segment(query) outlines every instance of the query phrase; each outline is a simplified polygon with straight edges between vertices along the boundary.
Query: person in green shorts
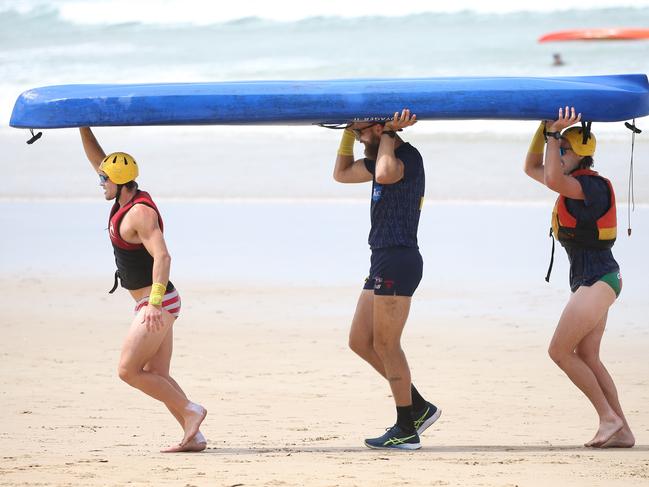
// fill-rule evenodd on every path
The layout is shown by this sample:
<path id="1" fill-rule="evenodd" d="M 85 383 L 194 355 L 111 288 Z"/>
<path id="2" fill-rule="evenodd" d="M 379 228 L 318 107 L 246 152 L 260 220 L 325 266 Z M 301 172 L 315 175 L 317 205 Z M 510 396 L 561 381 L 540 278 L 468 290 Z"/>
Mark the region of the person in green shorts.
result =
<path id="1" fill-rule="evenodd" d="M 616 220 L 615 195 L 611 183 L 592 169 L 596 141 L 588 126 L 570 127 L 581 121 L 581 114 L 575 112 L 574 106 L 559 110 L 557 120 L 542 123 L 533 139 L 525 161 L 525 173 L 559 194 L 552 215 L 552 234 L 566 250 L 570 264 L 570 282 L 572 294 L 562 314 L 549 347 L 549 356 L 587 397 L 593 405 L 599 417 L 599 427 L 594 437 L 584 445 L 590 447 L 633 447 L 635 440 L 621 407 L 614 381 L 600 359 L 599 352 L 609 309 L 620 293 L 622 285 L 619 266 L 610 252 L 616 237 Z"/>

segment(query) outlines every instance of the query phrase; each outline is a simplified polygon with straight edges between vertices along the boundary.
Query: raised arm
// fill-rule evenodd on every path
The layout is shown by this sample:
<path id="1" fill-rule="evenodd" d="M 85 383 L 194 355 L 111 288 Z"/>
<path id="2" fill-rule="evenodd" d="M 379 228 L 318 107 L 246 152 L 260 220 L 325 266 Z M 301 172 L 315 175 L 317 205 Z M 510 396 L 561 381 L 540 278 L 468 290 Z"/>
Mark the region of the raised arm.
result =
<path id="1" fill-rule="evenodd" d="M 355 141 L 355 135 L 351 129 L 345 129 L 342 136 L 335 163 L 333 174 L 335 181 L 343 183 L 357 183 L 372 181 L 372 175 L 365 166 L 364 159 L 354 160 L 353 146 Z"/>
<path id="2" fill-rule="evenodd" d="M 96 172 L 99 172 L 99 166 L 105 157 L 106 155 L 102 148 L 99 144 L 93 133 L 89 127 L 80 127 L 80 134 L 84 150 L 88 159 Z"/>
<path id="3" fill-rule="evenodd" d="M 405 171 L 403 162 L 395 156 L 395 147 L 397 140 L 394 132 L 412 125 L 416 123 L 416 114 L 410 114 L 410 110 L 406 108 L 402 110 L 401 114 L 396 112 L 392 120 L 386 123 L 381 136 L 376 164 L 375 175 L 376 181 L 381 184 L 394 184 L 402 179 Z M 388 135 L 391 131 L 392 135 Z"/>
<path id="4" fill-rule="evenodd" d="M 548 136 L 548 140 L 544 168 L 544 182 L 547 187 L 566 197 L 573 199 L 585 199 L 581 185 L 578 180 L 569 174 L 565 174 L 564 164 L 562 163 L 560 151 L 561 145 L 561 140 Z M 581 120 L 581 114 L 575 114 L 575 108 L 566 106 L 564 111 L 560 107 L 557 120 L 549 124 L 547 129 L 548 135 L 551 133 L 557 133 Z"/>
<path id="5" fill-rule="evenodd" d="M 545 185 L 544 176 L 543 158 L 545 147 L 545 141 L 544 134 L 546 123 L 542 121 L 534 135 L 527 153 L 524 166 L 524 171 L 528 176 L 542 184 Z"/>

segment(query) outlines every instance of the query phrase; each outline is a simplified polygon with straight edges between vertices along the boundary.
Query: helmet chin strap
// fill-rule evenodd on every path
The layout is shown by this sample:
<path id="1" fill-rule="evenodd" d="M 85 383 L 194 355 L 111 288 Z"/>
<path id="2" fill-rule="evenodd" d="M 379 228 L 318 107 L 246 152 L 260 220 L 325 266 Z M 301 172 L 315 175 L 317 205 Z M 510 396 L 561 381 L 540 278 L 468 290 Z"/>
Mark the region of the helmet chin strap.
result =
<path id="1" fill-rule="evenodd" d="M 122 192 L 123 187 L 129 183 L 124 183 L 126 184 L 117 184 L 117 190 L 115 198 L 118 203 Z M 137 183 L 135 183 L 135 191 L 138 188 Z"/>
<path id="2" fill-rule="evenodd" d="M 590 138 L 592 121 L 584 122 L 586 121 L 581 121 L 582 133 L 582 144 L 585 145 L 587 144 L 589 138 Z"/>
<path id="3" fill-rule="evenodd" d="M 119 205 L 119 198 L 120 200 L 121 193 L 123 186 L 124 185 L 121 184 L 117 185 L 116 200 Z"/>

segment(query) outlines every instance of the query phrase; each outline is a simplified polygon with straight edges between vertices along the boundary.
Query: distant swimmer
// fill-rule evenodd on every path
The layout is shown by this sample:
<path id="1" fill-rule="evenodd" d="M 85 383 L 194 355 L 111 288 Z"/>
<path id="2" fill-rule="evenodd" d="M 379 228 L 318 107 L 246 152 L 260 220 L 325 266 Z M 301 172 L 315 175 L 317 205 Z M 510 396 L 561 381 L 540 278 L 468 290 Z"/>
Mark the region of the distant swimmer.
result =
<path id="1" fill-rule="evenodd" d="M 371 211 L 371 226 L 369 236 L 371 255 L 370 269 L 356 307 L 349 336 L 349 347 L 388 380 L 396 406 L 397 419 L 395 424 L 379 437 L 366 439 L 366 446 L 379 449 L 405 449 L 412 450 L 421 448 L 419 436 L 440 417 L 441 410 L 423 398 L 412 383 L 409 366 L 400 342 L 409 312 L 412 297 L 422 278 L 423 264 L 417 241 L 418 224 L 424 197 L 425 181 L 423 161 L 419 151 L 397 135 L 397 131 L 416 123 L 416 116 L 406 108 L 400 114 L 395 113 L 394 118 L 386 123 L 376 122 L 353 123 L 344 131 L 335 163 L 334 179 L 342 183 L 357 183 L 372 182 Z M 353 144 L 356 139 L 363 144 L 365 157 L 354 161 Z"/>
<path id="2" fill-rule="evenodd" d="M 570 264 L 570 285 L 572 294 L 562 313 L 549 347 L 549 356 L 587 397 L 593 405 L 599 417 L 599 427 L 594 437 L 584 445 L 591 447 L 633 447 L 635 440 L 621 407 L 614 381 L 600 359 L 600 345 L 605 328 L 609 309 L 620 294 L 622 287 L 620 269 L 611 251 L 616 238 L 616 211 L 614 190 L 610 181 L 592 170 L 596 141 L 588 126 L 567 128 L 581 121 L 581 114 L 576 114 L 573 106 L 558 110 L 558 120 L 548 122 L 540 126 L 535 134 L 526 157 L 524 169 L 527 175 L 559 194 L 552 215 L 552 234 L 566 250 Z M 547 136 L 547 150 L 544 144 Z"/>
<path id="3" fill-rule="evenodd" d="M 129 291 L 135 302 L 135 315 L 122 347 L 118 370 L 121 379 L 150 396 L 164 403 L 183 428 L 184 435 L 179 444 L 161 451 L 166 452 L 188 452 L 201 451 L 206 448 L 206 440 L 199 429 L 207 413 L 205 408 L 189 400 L 181 388 L 170 375 L 170 364 L 173 346 L 173 325 L 180 313 L 181 303 L 179 292 L 169 280 L 170 268 L 170 257 L 163 234 L 163 222 L 160 214 L 150 195 L 139 189 L 135 180 L 139 174 L 137 162 L 127 153 L 117 152 L 106 155 L 90 129 L 86 127 L 79 130 L 86 155 L 98 175 L 106 200 L 116 200 L 110 213 L 108 232 L 114 251 L 117 269 L 112 293 L 118 286 L 118 281 Z"/>
<path id="4" fill-rule="evenodd" d="M 553 56 L 553 61 L 552 65 L 555 66 L 561 66 L 565 65 L 565 62 L 564 62 L 560 53 L 554 53 Z"/>

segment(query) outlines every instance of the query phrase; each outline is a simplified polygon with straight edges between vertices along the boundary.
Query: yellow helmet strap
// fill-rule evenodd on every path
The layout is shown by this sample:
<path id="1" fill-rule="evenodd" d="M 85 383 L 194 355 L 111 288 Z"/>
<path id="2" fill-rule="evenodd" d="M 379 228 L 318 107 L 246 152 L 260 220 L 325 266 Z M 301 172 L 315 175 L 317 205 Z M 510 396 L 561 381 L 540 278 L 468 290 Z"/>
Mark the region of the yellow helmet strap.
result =
<path id="1" fill-rule="evenodd" d="M 585 122 L 581 121 L 582 129 L 582 144 L 585 145 L 587 144 L 589 139 L 591 136 L 591 127 L 592 123 L 591 121 Z"/>

